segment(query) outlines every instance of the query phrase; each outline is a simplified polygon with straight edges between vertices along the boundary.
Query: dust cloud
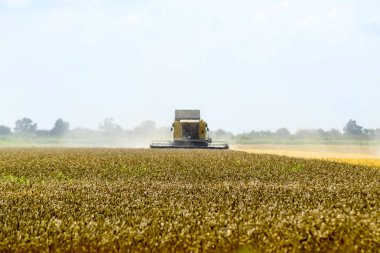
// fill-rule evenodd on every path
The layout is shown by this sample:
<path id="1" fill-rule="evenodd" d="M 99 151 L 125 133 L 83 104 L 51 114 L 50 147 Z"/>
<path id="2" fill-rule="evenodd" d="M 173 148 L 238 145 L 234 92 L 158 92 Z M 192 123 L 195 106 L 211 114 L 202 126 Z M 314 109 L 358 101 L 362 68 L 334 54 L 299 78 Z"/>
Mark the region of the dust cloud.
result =
<path id="1" fill-rule="evenodd" d="M 0 147 L 91 147 L 98 148 L 102 147 L 107 148 L 148 148 L 150 144 L 153 140 L 171 140 L 171 132 L 169 127 L 156 127 L 155 123 L 151 121 L 146 121 L 133 129 L 127 130 L 107 119 L 99 125 L 99 129 L 96 130 L 92 129 L 77 127 L 79 128 L 69 129 L 63 133 L 57 135 L 51 130 L 39 130 L 31 132 L 12 132 L 6 135 L 0 135 Z"/>

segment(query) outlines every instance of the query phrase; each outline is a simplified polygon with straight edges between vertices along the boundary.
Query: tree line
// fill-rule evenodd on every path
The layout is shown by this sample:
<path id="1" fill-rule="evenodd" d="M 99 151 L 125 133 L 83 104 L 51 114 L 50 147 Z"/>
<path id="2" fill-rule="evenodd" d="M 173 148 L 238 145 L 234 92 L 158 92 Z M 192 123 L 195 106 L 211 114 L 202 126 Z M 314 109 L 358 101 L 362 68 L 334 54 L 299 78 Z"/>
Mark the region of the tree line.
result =
<path id="1" fill-rule="evenodd" d="M 24 118 L 17 120 L 13 129 L 13 133 L 11 128 L 7 126 L 1 125 L 0 126 L 0 135 L 5 136 L 13 134 L 23 135 L 32 134 L 38 136 L 62 136 L 69 132 L 70 128 L 70 124 L 62 119 L 60 119 L 56 120 L 54 125 L 52 129 L 48 130 L 38 129 L 38 127 L 37 123 L 34 123 L 30 118 L 24 117 Z"/>
<path id="2" fill-rule="evenodd" d="M 342 130 L 336 129 L 325 130 L 320 128 L 316 129 L 298 129 L 295 133 L 291 133 L 287 128 L 281 128 L 274 131 L 267 130 L 257 131 L 252 131 L 234 135 L 233 133 L 222 130 L 221 129 L 213 132 L 213 135 L 218 139 L 227 139 L 232 140 L 238 143 L 240 142 L 244 143 L 244 142 L 248 143 L 252 141 L 282 141 L 287 140 L 291 141 L 296 140 L 365 140 L 380 139 L 380 128 L 374 129 L 365 128 L 361 126 L 354 120 L 350 119 L 344 126 Z"/>
<path id="3" fill-rule="evenodd" d="M 106 136 L 122 136 L 127 134 L 131 134 L 140 135 L 158 132 L 163 132 L 164 128 L 157 128 L 153 121 L 145 121 L 141 124 L 132 130 L 125 130 L 119 125 L 115 123 L 112 118 L 107 118 L 99 124 L 98 129 L 99 130 L 95 130 L 83 128 L 70 129 L 70 123 L 62 119 L 58 119 L 56 120 L 52 129 L 39 129 L 38 124 L 28 117 L 24 117 L 24 118 L 17 120 L 13 128 L 4 125 L 0 125 L 0 136 L 4 137 L 7 136 L 19 136 L 23 137 L 28 136 L 40 137 L 57 136 L 67 136 L 76 137 L 85 136 L 89 137 L 95 135 L 102 134 Z"/>
<path id="4" fill-rule="evenodd" d="M 93 130 L 81 128 L 70 129 L 70 123 L 62 119 L 57 119 L 52 128 L 48 130 L 44 129 L 38 129 L 38 124 L 29 118 L 25 117 L 16 121 L 12 130 L 9 126 L 0 125 L 0 136 L 34 136 L 38 137 L 49 136 L 56 136 L 56 137 L 69 135 L 73 137 L 81 137 L 102 134 L 106 136 L 122 136 L 131 135 L 141 136 L 146 135 L 170 137 L 169 128 L 157 128 L 155 122 L 151 121 L 146 121 L 132 130 L 125 130 L 120 125 L 115 123 L 112 118 L 107 118 L 98 125 L 98 130 Z M 253 131 L 239 134 L 235 134 L 221 129 L 213 131 L 211 131 L 211 136 L 216 139 L 221 139 L 238 141 L 263 140 L 277 140 L 312 139 L 371 139 L 380 138 L 380 128 L 374 129 L 368 129 L 361 126 L 354 120 L 350 119 L 345 125 L 341 131 L 337 129 L 326 130 L 320 129 L 301 129 L 292 134 L 287 128 L 281 128 L 274 131 Z"/>

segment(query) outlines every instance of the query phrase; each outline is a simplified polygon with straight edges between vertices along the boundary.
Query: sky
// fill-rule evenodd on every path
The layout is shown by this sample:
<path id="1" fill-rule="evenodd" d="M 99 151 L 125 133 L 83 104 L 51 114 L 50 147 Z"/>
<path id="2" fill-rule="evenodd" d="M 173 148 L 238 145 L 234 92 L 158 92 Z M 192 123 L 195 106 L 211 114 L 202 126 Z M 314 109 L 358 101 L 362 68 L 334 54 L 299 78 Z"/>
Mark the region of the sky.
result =
<path id="1" fill-rule="evenodd" d="M 380 116 L 376 110 L 380 108 L 380 0 L 242 0 L 229 1 L 219 0 L 54 0 L 0 0 L 0 125 L 14 126 L 15 120 L 28 116 L 42 129 L 51 129 L 56 119 L 61 118 L 70 122 L 72 128 L 80 126 L 95 129 L 106 118 L 112 118 L 125 129 L 132 129 L 145 120 L 155 121 L 158 126 L 169 126 L 173 122 L 175 109 L 199 109 L 211 129 L 223 129 L 237 133 L 254 130 L 287 128 L 293 131 L 304 128 L 341 129 L 350 118 L 367 128 L 380 128 Z"/>

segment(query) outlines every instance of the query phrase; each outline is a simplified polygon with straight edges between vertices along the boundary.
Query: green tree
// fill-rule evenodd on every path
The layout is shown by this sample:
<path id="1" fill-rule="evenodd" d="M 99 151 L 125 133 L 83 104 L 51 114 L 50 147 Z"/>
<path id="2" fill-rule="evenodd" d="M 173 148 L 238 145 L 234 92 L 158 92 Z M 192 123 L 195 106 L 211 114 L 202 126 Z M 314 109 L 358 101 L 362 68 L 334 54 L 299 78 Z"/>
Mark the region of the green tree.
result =
<path id="1" fill-rule="evenodd" d="M 232 138 L 233 136 L 234 135 L 230 132 L 226 131 L 222 129 L 217 129 L 219 130 L 211 131 L 210 132 L 210 136 L 211 136 L 215 139 L 225 139 L 227 140 Z"/>
<path id="2" fill-rule="evenodd" d="M 376 130 L 374 129 L 363 129 L 363 135 L 367 136 L 368 137 L 372 137 L 376 136 Z"/>
<path id="3" fill-rule="evenodd" d="M 56 120 L 55 124 L 52 130 L 51 129 L 51 134 L 55 136 L 62 136 L 66 134 L 70 129 L 70 124 L 62 119 L 57 119 L 59 120 Z"/>
<path id="4" fill-rule="evenodd" d="M 290 135 L 290 131 L 286 128 L 280 128 L 278 129 L 277 129 L 276 133 L 275 133 L 277 137 L 282 138 L 289 138 L 291 134 Z"/>
<path id="5" fill-rule="evenodd" d="M 343 129 L 344 134 L 354 136 L 359 136 L 363 134 L 363 127 L 358 125 L 356 121 L 351 119 L 347 122 L 347 123 Z"/>
<path id="6" fill-rule="evenodd" d="M 6 126 L 0 125 L 0 135 L 4 136 L 7 135 L 11 134 L 11 128 L 10 128 Z"/>
<path id="7" fill-rule="evenodd" d="M 35 123 L 29 118 L 24 117 L 23 119 L 20 119 L 15 122 L 15 124 L 14 131 L 17 133 L 34 133 L 37 129 L 37 124 Z"/>
<path id="8" fill-rule="evenodd" d="M 336 138 L 340 138 L 342 135 L 340 131 L 336 129 L 331 129 L 327 131 L 326 130 L 325 135 L 326 137 L 332 139 Z"/>
<path id="9" fill-rule="evenodd" d="M 106 118 L 103 122 L 99 124 L 99 129 L 109 133 L 113 132 L 117 132 L 122 130 L 121 126 L 117 124 L 114 123 L 112 118 Z"/>

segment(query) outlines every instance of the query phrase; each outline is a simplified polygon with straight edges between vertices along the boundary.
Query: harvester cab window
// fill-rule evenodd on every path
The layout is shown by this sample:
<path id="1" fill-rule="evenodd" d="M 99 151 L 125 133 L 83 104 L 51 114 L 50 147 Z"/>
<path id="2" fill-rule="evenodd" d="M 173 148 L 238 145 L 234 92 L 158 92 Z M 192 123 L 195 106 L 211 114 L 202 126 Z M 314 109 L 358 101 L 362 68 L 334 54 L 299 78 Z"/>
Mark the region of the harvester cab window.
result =
<path id="1" fill-rule="evenodd" d="M 199 127 L 197 123 L 184 123 L 182 124 L 182 128 L 183 138 L 186 139 L 199 139 L 199 135 L 198 130 Z"/>

